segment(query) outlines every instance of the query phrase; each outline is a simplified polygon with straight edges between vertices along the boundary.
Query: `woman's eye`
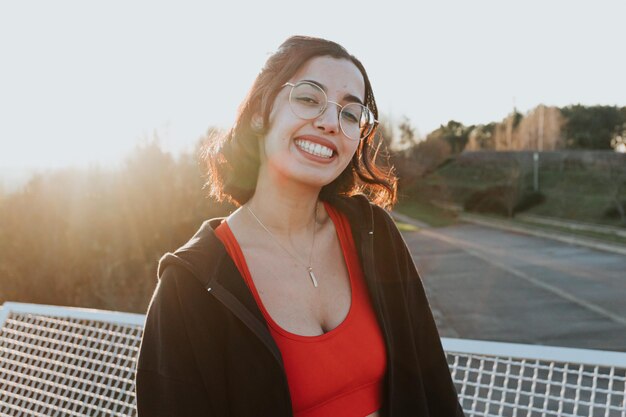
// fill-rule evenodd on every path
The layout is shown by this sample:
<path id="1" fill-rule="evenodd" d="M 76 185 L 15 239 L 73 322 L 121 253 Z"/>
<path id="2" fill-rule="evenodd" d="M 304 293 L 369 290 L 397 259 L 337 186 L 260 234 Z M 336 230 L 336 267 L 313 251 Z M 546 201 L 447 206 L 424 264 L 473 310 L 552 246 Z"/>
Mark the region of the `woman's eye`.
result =
<path id="1" fill-rule="evenodd" d="M 352 123 L 358 123 L 359 118 L 358 117 L 357 115 L 352 112 L 348 111 L 342 111 L 342 118 L 346 121 Z"/>
<path id="2" fill-rule="evenodd" d="M 301 96 L 295 98 L 298 103 L 309 105 L 319 105 L 319 100 L 313 97 Z"/>

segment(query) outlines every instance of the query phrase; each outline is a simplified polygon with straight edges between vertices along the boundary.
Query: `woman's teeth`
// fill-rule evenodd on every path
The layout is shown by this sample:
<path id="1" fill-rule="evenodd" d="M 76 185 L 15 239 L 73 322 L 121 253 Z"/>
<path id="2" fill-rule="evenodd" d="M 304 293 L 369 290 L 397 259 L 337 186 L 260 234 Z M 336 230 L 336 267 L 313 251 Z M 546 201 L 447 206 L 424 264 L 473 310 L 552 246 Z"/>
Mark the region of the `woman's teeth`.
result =
<path id="1" fill-rule="evenodd" d="M 330 158 L 333 154 L 333 150 L 325 146 L 305 140 L 296 140 L 295 143 L 298 147 L 308 153 L 321 157 L 326 158 Z"/>

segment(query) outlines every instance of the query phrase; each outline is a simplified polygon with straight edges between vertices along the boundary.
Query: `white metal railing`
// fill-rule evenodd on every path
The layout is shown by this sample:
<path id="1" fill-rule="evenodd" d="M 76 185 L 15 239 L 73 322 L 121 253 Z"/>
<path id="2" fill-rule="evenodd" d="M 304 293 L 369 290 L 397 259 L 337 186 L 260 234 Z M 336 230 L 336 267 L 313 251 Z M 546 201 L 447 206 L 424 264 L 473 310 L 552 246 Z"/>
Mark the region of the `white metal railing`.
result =
<path id="1" fill-rule="evenodd" d="M 143 315 L 64 307 L 37 305 L 7 302 L 0 311 L 0 416 L 106 416 L 119 417 L 136 415 L 134 384 L 135 363 L 141 338 L 144 320 Z"/>
<path id="2" fill-rule="evenodd" d="M 581 349 L 443 338 L 442 343 L 447 354 L 449 366 L 459 395 L 459 399 L 467 416 L 545 416 L 626 417 L 626 353 Z"/>
<path id="3" fill-rule="evenodd" d="M 96 310 L 6 302 L 0 309 L 0 416 L 135 416 L 134 372 L 145 315 Z M 467 416 L 560 417 L 583 416 L 626 417 L 626 353 L 444 338 L 442 341 L 459 398 Z"/>

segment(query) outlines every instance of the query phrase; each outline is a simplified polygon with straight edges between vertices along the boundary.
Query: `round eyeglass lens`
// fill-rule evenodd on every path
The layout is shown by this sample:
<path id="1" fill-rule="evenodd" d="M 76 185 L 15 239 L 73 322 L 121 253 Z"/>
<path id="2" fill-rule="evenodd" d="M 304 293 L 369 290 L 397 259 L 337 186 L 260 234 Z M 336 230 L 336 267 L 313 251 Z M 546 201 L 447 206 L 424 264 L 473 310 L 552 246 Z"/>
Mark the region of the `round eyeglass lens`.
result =
<path id="1" fill-rule="evenodd" d="M 345 135 L 354 140 L 359 140 L 366 137 L 371 131 L 374 125 L 374 118 L 372 112 L 366 107 L 358 103 L 350 103 L 343 107 L 340 113 L 340 122 L 341 128 Z"/>
<path id="2" fill-rule="evenodd" d="M 306 82 L 302 82 L 295 85 L 292 89 L 290 95 L 290 106 L 295 115 L 304 119 L 313 119 L 321 115 L 327 104 L 327 100 L 325 92 L 319 87 L 314 84 Z"/>

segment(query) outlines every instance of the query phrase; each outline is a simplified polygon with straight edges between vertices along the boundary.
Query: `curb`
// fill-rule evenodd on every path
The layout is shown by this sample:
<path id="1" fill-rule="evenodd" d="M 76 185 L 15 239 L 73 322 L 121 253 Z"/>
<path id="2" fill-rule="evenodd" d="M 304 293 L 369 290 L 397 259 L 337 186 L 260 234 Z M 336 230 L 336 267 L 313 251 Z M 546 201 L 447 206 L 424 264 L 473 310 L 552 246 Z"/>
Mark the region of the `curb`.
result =
<path id="1" fill-rule="evenodd" d="M 588 238 L 582 238 L 553 231 L 547 232 L 505 223 L 501 221 L 482 218 L 469 214 L 463 213 L 459 213 L 459 220 L 484 226 L 535 236 L 554 240 L 570 244 L 618 254 L 622 255 L 626 255 L 626 246 L 622 246 Z M 431 229 L 429 225 L 404 214 L 392 212 L 391 215 L 401 221 L 407 223 L 426 229 Z"/>
<path id="2" fill-rule="evenodd" d="M 516 219 L 524 220 L 538 224 L 544 224 L 569 228 L 575 230 L 579 230 L 595 232 L 607 234 L 611 234 L 626 238 L 626 229 L 611 226 L 587 223 L 575 221 L 558 219 L 549 217 L 526 214 L 515 214 Z"/>
<path id="3" fill-rule="evenodd" d="M 431 226 L 425 223 L 411 217 L 407 215 L 394 211 L 390 213 L 392 217 L 397 219 L 402 222 L 411 224 L 417 227 L 425 229 L 427 228 L 431 228 Z"/>
<path id="4" fill-rule="evenodd" d="M 553 231 L 548 232 L 515 225 L 508 224 L 501 221 L 481 218 L 467 214 L 460 214 L 459 219 L 463 221 L 481 225 L 535 236 L 554 240 L 566 243 L 585 247 L 619 254 L 626 255 L 626 246 L 622 246 L 615 244 L 611 244 L 601 241 L 589 238 L 582 238 Z"/>

